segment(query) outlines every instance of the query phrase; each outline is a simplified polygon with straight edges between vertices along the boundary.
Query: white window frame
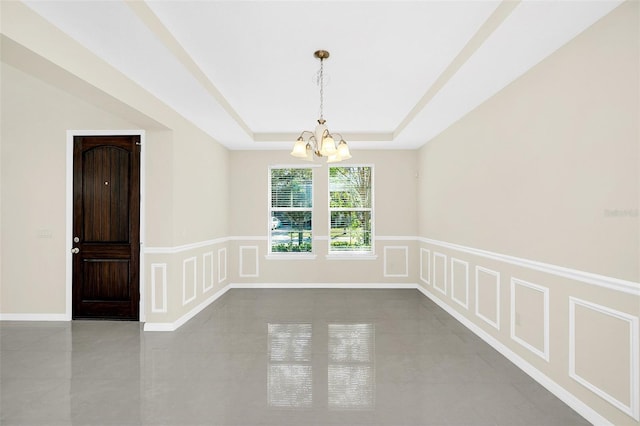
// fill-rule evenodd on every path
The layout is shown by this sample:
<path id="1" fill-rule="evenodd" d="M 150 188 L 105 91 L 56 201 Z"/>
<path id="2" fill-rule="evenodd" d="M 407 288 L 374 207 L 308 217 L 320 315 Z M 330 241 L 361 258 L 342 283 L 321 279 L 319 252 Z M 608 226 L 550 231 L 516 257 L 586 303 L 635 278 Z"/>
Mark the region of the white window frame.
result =
<path id="1" fill-rule="evenodd" d="M 328 243 L 327 247 L 328 253 L 326 257 L 329 260 L 360 259 L 365 260 L 374 260 L 377 258 L 375 248 L 375 168 L 373 164 L 329 164 L 327 171 L 327 184 L 328 232 Z M 342 209 L 338 208 L 334 209 L 330 207 L 331 197 L 331 179 L 330 168 L 348 168 L 367 167 L 371 169 L 371 208 Z M 350 251 L 331 251 L 331 215 L 332 211 L 341 211 L 339 210 L 350 211 L 370 211 L 371 229 L 370 236 L 371 246 L 370 250 Z"/>
<path id="2" fill-rule="evenodd" d="M 267 230 L 267 241 L 268 243 L 266 259 L 275 260 L 291 260 L 295 259 L 304 260 L 316 258 L 315 252 L 316 248 L 314 242 L 314 213 L 315 183 L 315 173 L 314 169 L 318 167 L 317 165 L 297 165 L 272 165 L 268 167 L 268 193 Z M 272 171 L 275 169 L 311 169 L 312 204 L 310 208 L 290 208 L 291 211 L 307 210 L 311 212 L 311 252 L 272 252 L 272 239 L 271 218 L 273 209 L 272 204 L 272 181 L 271 183 Z"/>

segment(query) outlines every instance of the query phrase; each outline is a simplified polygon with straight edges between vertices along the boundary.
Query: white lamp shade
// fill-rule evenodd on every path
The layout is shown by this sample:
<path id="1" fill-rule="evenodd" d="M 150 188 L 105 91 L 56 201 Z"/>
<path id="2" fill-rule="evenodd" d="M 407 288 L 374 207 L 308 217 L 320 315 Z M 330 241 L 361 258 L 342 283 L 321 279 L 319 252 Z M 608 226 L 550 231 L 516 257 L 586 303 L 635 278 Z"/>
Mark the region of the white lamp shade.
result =
<path id="1" fill-rule="evenodd" d="M 306 158 L 307 156 L 307 145 L 302 138 L 301 136 L 296 142 L 290 154 L 295 157 L 302 158 Z"/>
<path id="2" fill-rule="evenodd" d="M 321 155 L 327 157 L 336 153 L 336 148 L 334 139 L 327 133 L 327 135 L 322 139 L 322 143 L 320 151 Z"/>
<path id="3" fill-rule="evenodd" d="M 338 155 L 342 161 L 343 160 L 349 159 L 352 157 L 349 150 L 347 143 L 343 140 L 341 140 L 338 145 L 337 150 Z"/>

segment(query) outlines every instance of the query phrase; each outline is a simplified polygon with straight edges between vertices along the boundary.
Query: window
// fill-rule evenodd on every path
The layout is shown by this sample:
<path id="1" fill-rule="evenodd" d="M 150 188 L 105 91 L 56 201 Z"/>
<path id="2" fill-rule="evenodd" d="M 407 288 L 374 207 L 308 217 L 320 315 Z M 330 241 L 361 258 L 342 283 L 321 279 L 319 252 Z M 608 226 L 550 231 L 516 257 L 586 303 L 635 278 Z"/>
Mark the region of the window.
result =
<path id="1" fill-rule="evenodd" d="M 329 168 L 329 201 L 330 223 L 330 238 L 329 253 L 336 253 L 353 252 L 369 254 L 373 252 L 372 239 L 373 220 L 372 216 L 373 194 L 372 188 L 373 178 L 373 168 L 369 166 L 341 166 Z"/>
<path id="2" fill-rule="evenodd" d="M 278 168 L 272 167 L 270 171 L 270 182 L 269 241 L 270 253 L 295 252 L 312 252 L 312 211 L 313 207 L 312 168 Z"/>

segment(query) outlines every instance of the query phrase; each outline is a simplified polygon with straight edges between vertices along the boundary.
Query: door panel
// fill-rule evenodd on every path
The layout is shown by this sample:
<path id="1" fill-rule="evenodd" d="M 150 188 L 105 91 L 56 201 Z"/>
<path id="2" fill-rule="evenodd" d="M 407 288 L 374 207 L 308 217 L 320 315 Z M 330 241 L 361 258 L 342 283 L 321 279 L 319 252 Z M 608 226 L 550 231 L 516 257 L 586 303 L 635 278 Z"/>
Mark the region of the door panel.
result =
<path id="1" fill-rule="evenodd" d="M 139 320 L 139 243 L 140 173 L 139 136 L 79 136 L 74 138 L 74 169 L 73 318 L 116 319 Z"/>

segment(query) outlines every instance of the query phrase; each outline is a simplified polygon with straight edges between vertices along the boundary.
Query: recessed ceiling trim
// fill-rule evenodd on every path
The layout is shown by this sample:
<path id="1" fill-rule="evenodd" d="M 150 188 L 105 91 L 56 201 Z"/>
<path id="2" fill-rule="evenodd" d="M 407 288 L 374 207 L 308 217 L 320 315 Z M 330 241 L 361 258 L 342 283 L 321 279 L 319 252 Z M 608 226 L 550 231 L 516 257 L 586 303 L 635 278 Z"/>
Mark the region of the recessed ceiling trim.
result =
<path id="1" fill-rule="evenodd" d="M 503 0 L 500 4 L 442 73 L 408 114 L 393 132 L 393 139 L 395 139 L 416 117 L 422 110 L 447 83 L 467 61 L 512 12 L 519 5 L 521 0 Z"/>
<path id="2" fill-rule="evenodd" d="M 176 58 L 193 76 L 214 98 L 250 138 L 254 139 L 254 133 L 210 80 L 160 20 L 144 1 L 134 0 L 125 0 L 125 2 L 133 11 L 149 30 L 153 32 L 163 44 Z"/>
<path id="3" fill-rule="evenodd" d="M 374 142 L 387 142 L 392 140 L 393 136 L 392 132 L 382 133 L 349 133 L 345 132 L 341 134 L 345 140 L 351 141 Z M 300 133 L 254 133 L 254 142 L 270 142 L 295 141 L 298 137 Z"/>

